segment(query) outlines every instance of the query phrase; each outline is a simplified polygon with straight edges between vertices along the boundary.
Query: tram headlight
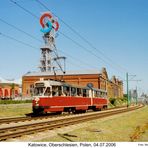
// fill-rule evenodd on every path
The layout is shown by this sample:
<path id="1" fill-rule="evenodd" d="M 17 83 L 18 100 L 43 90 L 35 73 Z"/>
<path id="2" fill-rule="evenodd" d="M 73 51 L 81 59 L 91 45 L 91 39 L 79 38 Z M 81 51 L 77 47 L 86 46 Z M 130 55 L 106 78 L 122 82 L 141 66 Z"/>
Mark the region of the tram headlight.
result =
<path id="1" fill-rule="evenodd" d="M 41 100 L 37 97 L 33 100 L 35 100 L 35 106 L 39 106 L 39 100 Z"/>

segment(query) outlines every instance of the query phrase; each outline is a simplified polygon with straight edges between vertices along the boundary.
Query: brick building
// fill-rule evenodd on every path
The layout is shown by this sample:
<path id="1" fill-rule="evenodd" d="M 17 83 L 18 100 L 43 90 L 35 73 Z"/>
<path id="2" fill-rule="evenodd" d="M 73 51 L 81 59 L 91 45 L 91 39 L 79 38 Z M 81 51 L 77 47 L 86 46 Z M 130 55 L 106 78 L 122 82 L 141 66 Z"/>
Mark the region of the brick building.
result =
<path id="1" fill-rule="evenodd" d="M 11 98 L 12 99 L 16 97 L 18 97 L 21 92 L 20 88 L 20 84 L 19 84 L 14 81 L 7 80 L 0 78 L 0 99 L 10 99 Z"/>
<path id="2" fill-rule="evenodd" d="M 26 97 L 28 96 L 28 97 L 32 95 L 33 93 L 33 83 L 37 81 L 41 79 L 39 78 L 44 78 L 44 80 L 53 79 L 59 80 L 63 80 L 67 82 L 67 83 L 81 85 L 81 86 L 85 86 L 89 83 L 92 83 L 94 87 L 95 88 L 104 89 L 102 90 L 107 90 L 108 94 L 108 98 L 122 98 L 123 96 L 123 83 L 114 77 L 114 79 L 109 80 L 107 72 L 105 68 L 102 68 L 101 74 L 99 71 L 75 72 L 67 72 L 64 76 L 60 73 L 57 73 L 57 75 L 55 75 L 52 73 L 47 72 L 29 73 L 25 74 L 22 78 L 22 95 Z"/>

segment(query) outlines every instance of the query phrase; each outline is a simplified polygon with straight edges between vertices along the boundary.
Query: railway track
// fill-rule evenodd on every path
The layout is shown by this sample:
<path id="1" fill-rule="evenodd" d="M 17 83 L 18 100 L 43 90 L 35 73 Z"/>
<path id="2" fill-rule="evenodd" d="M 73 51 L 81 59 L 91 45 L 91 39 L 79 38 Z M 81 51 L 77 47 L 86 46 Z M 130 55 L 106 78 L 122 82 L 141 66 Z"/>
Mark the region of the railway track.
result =
<path id="1" fill-rule="evenodd" d="M 24 136 L 22 135 L 34 134 L 34 133 L 43 131 L 48 130 L 52 130 L 56 128 L 60 128 L 66 126 L 88 121 L 105 117 L 110 116 L 117 114 L 124 113 L 122 112 L 127 112 L 144 107 L 142 106 L 138 106 L 134 107 L 114 110 L 109 110 L 104 112 L 100 112 L 88 114 L 84 114 L 77 116 L 69 117 L 61 119 L 55 119 L 57 120 L 43 122 L 37 123 L 30 123 L 26 125 L 15 126 L 13 127 L 1 128 L 0 131 L 0 141 L 2 141 L 6 140 L 10 138 L 14 138 Z"/>
<path id="2" fill-rule="evenodd" d="M 30 115 L 26 117 L 20 117 L 8 118 L 4 118 L 0 119 L 0 125 L 3 124 L 15 123 L 28 121 L 39 120 L 51 118 L 55 117 L 54 118 L 56 117 L 67 116 L 70 114 L 55 115 L 57 114 L 46 114 L 48 115 L 38 116 L 34 116 Z M 119 108 L 122 108 L 126 106 L 122 106 L 120 107 L 110 108 L 106 110 L 111 110 Z"/>
<path id="3" fill-rule="evenodd" d="M 59 117 L 59 115 L 52 115 L 54 114 L 50 115 L 52 114 L 46 114 L 48 115 L 40 116 L 35 116 L 31 117 L 33 116 L 27 117 L 21 117 L 7 118 L 0 119 L 0 125 L 3 124 L 15 123 L 28 121 L 39 120 L 51 118 L 55 117 Z M 66 115 L 61 115 L 64 116 Z"/>

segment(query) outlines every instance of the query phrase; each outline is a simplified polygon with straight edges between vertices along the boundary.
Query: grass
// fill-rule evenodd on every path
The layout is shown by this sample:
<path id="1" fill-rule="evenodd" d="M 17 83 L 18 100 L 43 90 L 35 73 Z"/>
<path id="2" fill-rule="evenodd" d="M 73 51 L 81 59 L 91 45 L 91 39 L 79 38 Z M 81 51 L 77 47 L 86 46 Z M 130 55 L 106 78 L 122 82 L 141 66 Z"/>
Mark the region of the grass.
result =
<path id="1" fill-rule="evenodd" d="M 64 142 L 73 141 L 79 142 L 80 141 L 86 141 L 90 142 L 97 141 L 121 141 L 125 142 L 134 141 L 142 141 L 147 142 L 148 140 L 148 120 L 147 115 L 148 117 L 148 108 L 147 106 L 139 110 L 135 111 L 131 113 L 126 113 L 124 114 L 97 120 L 87 122 L 82 124 L 77 128 L 68 130 L 68 131 L 65 130 L 61 132 L 57 132 L 56 136 L 51 137 L 42 139 L 41 141 L 60 141 Z M 22 103 L 18 104 L 0 104 L 0 118 L 8 117 L 25 116 L 25 114 L 33 112 L 32 111 L 32 104 L 30 103 Z M 119 101 L 118 105 L 120 105 L 122 102 Z M 112 103 L 111 105 L 110 103 L 110 107 L 113 107 Z"/>
<path id="2" fill-rule="evenodd" d="M 112 117 L 105 118 L 105 119 L 90 121 L 86 123 L 82 124 L 82 126 L 77 129 L 68 132 L 64 131 L 61 133 L 57 133 L 57 135 L 53 137 L 42 139 L 41 141 L 65 142 L 72 141 L 78 142 L 83 141 L 91 142 L 98 141 L 110 141 L 123 142 L 140 141 L 147 142 L 148 140 L 148 129 L 147 125 L 148 121 L 147 115 L 148 117 L 148 108 L 147 106 L 139 110 L 134 111 L 130 113 L 125 113 L 121 115 L 117 115 Z M 138 132 L 138 136 L 136 137 L 134 139 L 134 135 L 135 137 L 137 133 Z M 137 131 L 137 127 L 139 127 L 139 128 Z"/>
<path id="3" fill-rule="evenodd" d="M 0 118 L 6 117 L 21 116 L 25 116 L 25 114 L 33 112 L 32 111 L 32 106 L 31 104 L 32 100 L 0 100 Z M 110 103 L 108 104 L 109 108 L 116 107 Z M 120 106 L 125 102 L 121 102 L 121 101 L 115 106 Z"/>
<path id="4" fill-rule="evenodd" d="M 18 104 L 27 103 L 31 103 L 33 101 L 31 100 L 0 100 L 0 104 Z"/>
<path id="5" fill-rule="evenodd" d="M 25 114 L 33 112 L 32 111 L 32 104 L 30 103 L 23 103 L 19 104 L 0 104 L 0 118 L 8 117 L 25 116 Z"/>

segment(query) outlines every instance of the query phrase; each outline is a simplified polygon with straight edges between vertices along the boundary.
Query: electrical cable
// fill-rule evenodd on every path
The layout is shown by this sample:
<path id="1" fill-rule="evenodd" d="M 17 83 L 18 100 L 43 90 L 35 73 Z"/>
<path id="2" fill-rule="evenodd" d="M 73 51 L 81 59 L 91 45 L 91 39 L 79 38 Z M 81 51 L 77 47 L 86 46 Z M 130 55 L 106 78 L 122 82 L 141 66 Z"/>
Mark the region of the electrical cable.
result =
<path id="1" fill-rule="evenodd" d="M 1 32 L 0 31 L 0 35 L 10 39 L 24 45 L 30 47 L 34 49 L 37 49 L 37 47 L 35 47 L 29 44 L 24 42 L 12 37 L 5 34 Z"/>
<path id="2" fill-rule="evenodd" d="M 113 65 L 115 65 L 120 69 L 125 72 L 127 71 L 127 70 L 116 63 L 110 58 L 104 54 L 101 50 L 97 49 L 92 43 L 82 36 L 79 32 L 74 29 L 69 25 L 62 19 L 53 12 L 42 2 L 38 0 L 35 1 L 37 2 L 46 9 L 48 10 L 53 14 L 66 26 L 80 38 L 84 41 L 92 48 L 96 51 L 98 52 L 111 62 L 115 64 Z"/>
<path id="3" fill-rule="evenodd" d="M 3 19 L 0 18 L 0 21 L 3 22 L 3 23 L 8 25 L 18 31 L 26 35 L 39 42 L 43 42 L 32 35 L 22 30 L 14 25 L 13 25 L 9 23 Z M 79 59 L 75 58 L 77 60 L 75 61 L 80 61 L 81 65 L 83 63 L 83 64 L 88 65 L 90 64 L 86 63 L 84 63 L 85 62 Z M 73 57 L 69 54 L 68 54 L 65 52 L 61 50 L 61 52 L 68 55 L 69 57 L 73 58 L 75 57 Z M 12 39 L 12 37 L 9 37 L 9 40 L 11 38 Z M 91 65 L 90 65 L 92 67 L 95 67 Z M 17 39 L 15 39 L 16 42 Z M 14 37 L 13 39 L 14 41 Z M 54 47 L 56 48 L 56 46 Z M 97 68 L 96 66 L 95 68 Z M 5 36 L 6 38 L 6 35 Z M 7 36 L 8 38 L 8 35 Z M 19 42 L 19 43 L 20 43 L 21 42 Z M 30 46 L 29 45 L 29 47 L 30 47 Z M 56 50 L 57 50 L 58 49 L 56 49 Z M 80 67 L 80 66 L 79 65 L 79 67 Z M 17 42 L 18 42 L 18 41 L 17 41 Z"/>
<path id="4" fill-rule="evenodd" d="M 30 34 L 17 27 L 16 26 L 11 24 L 7 22 L 1 18 L 0 17 L 0 21 L 4 23 L 5 24 L 6 24 L 11 27 L 20 32 L 23 33 L 33 39 L 40 42 L 43 42 Z"/>
<path id="5" fill-rule="evenodd" d="M 65 37 L 69 39 L 77 45 L 82 48 L 86 50 L 85 51 L 89 52 L 94 56 L 98 58 L 98 59 L 103 61 L 105 63 L 111 66 L 112 67 L 117 70 L 117 67 L 115 68 L 115 65 L 111 64 L 111 62 L 109 63 L 105 61 L 105 60 L 98 56 L 90 50 L 87 49 L 83 46 L 69 37 L 63 33 L 61 32 L 59 33 L 65 36 Z M 10 0 L 10 1 L 25 11 L 37 19 L 39 19 L 39 17 L 34 14 L 30 11 L 26 9 L 20 5 L 16 2 L 12 0 Z M 72 28 L 66 23 L 56 15 L 54 14 L 56 13 L 51 12 L 57 17 L 58 17 L 60 21 L 62 21 L 68 28 L 68 25 L 70 29 L 71 28 L 71 30 L 74 30 L 72 31 L 76 33 L 76 31 Z M 41 6 L 44 6 L 47 10 L 52 11 L 48 9 L 50 8 L 47 7 L 42 3 L 38 0 L 35 0 L 39 3 L 43 5 Z M 83 38 L 84 38 L 83 41 L 84 39 L 87 40 L 85 38 L 80 35 L 82 39 Z M 119 68 L 118 69 L 119 71 Z"/>
<path id="6" fill-rule="evenodd" d="M 60 31 L 60 35 L 61 34 L 66 37 L 66 38 L 70 40 L 78 46 L 82 48 L 82 49 L 87 51 L 88 52 L 89 52 L 94 56 L 98 58 L 100 60 L 101 59 L 105 62 L 101 57 L 97 57 L 92 51 L 87 49 L 83 46 L 69 37 Z M 23 7 L 13 0 L 10 0 L 10 1 L 22 9 L 26 12 L 31 15 L 37 19 L 39 19 L 39 17 L 34 14 L 30 11 Z M 108 64 L 109 64 L 109 63 L 108 62 Z"/>

